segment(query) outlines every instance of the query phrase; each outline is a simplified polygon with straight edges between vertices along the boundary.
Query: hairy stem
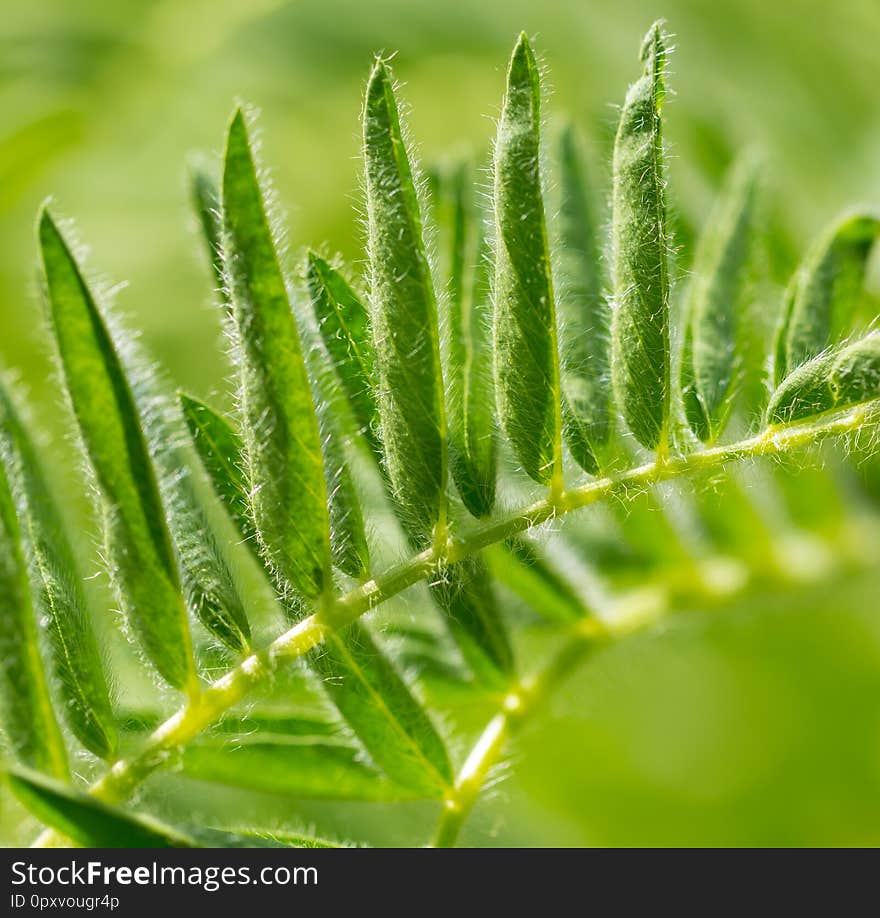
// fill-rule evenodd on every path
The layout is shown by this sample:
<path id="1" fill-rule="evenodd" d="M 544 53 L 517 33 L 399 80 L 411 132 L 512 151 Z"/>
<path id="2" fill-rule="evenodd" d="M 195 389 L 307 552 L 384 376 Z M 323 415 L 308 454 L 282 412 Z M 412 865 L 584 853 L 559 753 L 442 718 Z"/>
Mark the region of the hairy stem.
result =
<path id="1" fill-rule="evenodd" d="M 550 693 L 592 652 L 605 644 L 611 635 L 596 619 L 586 619 L 577 634 L 571 638 L 544 669 L 512 689 L 506 696 L 501 710 L 487 724 L 464 763 L 454 786 L 445 796 L 437 831 L 432 847 L 453 847 L 465 822 L 479 798 L 491 770 L 498 762 L 510 738 Z"/>
<path id="2" fill-rule="evenodd" d="M 435 835 L 430 847 L 454 847 L 463 827 L 478 801 L 494 767 L 499 763 L 509 743 L 572 672 L 596 652 L 619 639 L 648 629 L 670 610 L 668 597 L 657 602 L 648 595 L 641 601 L 631 596 L 606 619 L 585 616 L 572 630 L 561 648 L 546 665 L 513 687 L 504 698 L 499 711 L 490 719 L 470 750 L 453 787 L 445 795 Z M 717 562 L 729 563 L 729 559 L 704 559 L 693 572 L 707 590 L 704 598 L 712 605 L 729 603 L 746 592 L 755 579 L 756 571 L 752 569 L 742 578 L 723 579 L 720 583 L 711 584 L 717 573 Z M 860 565 L 874 563 L 877 555 L 856 550 L 856 557 L 846 559 Z M 647 585 L 649 594 L 654 588 L 664 591 L 675 587 L 665 577 Z M 785 580 L 813 580 L 811 572 L 785 572 Z"/>
<path id="3" fill-rule="evenodd" d="M 208 728 L 283 665 L 298 658 L 370 610 L 437 572 L 440 568 L 550 520 L 617 494 L 747 459 L 782 455 L 829 438 L 846 435 L 876 424 L 880 399 L 849 410 L 801 423 L 774 426 L 734 444 L 704 449 L 682 456 L 662 457 L 633 469 L 599 478 L 560 494 L 553 492 L 530 506 L 500 519 L 474 527 L 469 533 L 442 546 L 435 545 L 380 576 L 365 583 L 295 625 L 262 650 L 253 653 L 183 706 L 151 734 L 140 751 L 118 761 L 89 788 L 92 796 L 113 804 L 125 800 L 142 781 L 169 760 L 174 753 Z M 509 696 L 511 710 L 505 710 L 487 727 L 479 758 L 472 762 L 474 780 L 479 776 L 478 762 L 499 755 L 513 727 L 570 668 L 564 652 L 559 665 L 534 682 L 525 682 Z M 463 811 L 460 819 L 454 811 L 446 818 L 450 828 L 441 830 L 437 844 L 455 836 L 480 789 L 465 771 L 455 786 L 447 790 L 446 799 L 456 801 L 454 809 Z M 600 640 L 591 623 L 591 629 L 574 641 L 572 653 L 585 652 Z M 59 843 L 55 832 L 46 832 L 37 839 L 36 845 Z"/>

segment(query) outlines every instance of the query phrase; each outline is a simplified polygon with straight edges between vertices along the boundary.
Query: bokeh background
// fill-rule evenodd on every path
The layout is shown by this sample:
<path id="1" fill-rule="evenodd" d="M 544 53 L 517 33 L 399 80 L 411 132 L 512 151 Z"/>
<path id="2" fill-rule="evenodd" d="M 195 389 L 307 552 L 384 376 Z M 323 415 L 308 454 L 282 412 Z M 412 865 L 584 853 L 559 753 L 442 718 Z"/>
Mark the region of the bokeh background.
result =
<path id="1" fill-rule="evenodd" d="M 500 100 L 506 59 L 518 30 L 531 33 L 548 69 L 548 120 L 571 116 L 582 130 L 601 185 L 618 102 L 636 71 L 639 39 L 653 19 L 664 16 L 675 40 L 667 123 L 670 186 L 683 246 L 703 219 L 719 179 L 737 149 L 757 146 L 767 166 L 768 219 L 777 241 L 769 269 L 779 282 L 807 240 L 847 204 L 880 205 L 880 97 L 876 51 L 880 44 L 880 7 L 875 0 L 715 0 L 541 0 L 295 0 L 32 0 L 3 4 L 0 27 L 0 358 L 26 380 L 43 426 L 52 431 L 58 415 L 35 285 L 34 215 L 49 194 L 91 247 L 91 266 L 113 281 L 127 281 L 117 300 L 148 347 L 181 385 L 204 395 L 226 392 L 217 317 L 187 201 L 186 164 L 195 156 L 215 165 L 227 117 L 237 98 L 260 107 L 264 154 L 287 215 L 292 248 L 321 244 L 360 265 L 358 118 L 363 83 L 374 52 L 394 52 L 413 137 L 424 160 L 487 148 Z M 714 616 L 687 618 L 601 655 L 571 681 L 516 748 L 512 778 L 479 810 L 470 839 L 491 837 L 499 844 L 877 844 L 880 836 L 880 578 L 870 571 L 838 583 L 766 595 Z M 334 817 L 342 834 L 368 823 L 374 839 L 421 841 L 423 813 L 371 811 Z"/>

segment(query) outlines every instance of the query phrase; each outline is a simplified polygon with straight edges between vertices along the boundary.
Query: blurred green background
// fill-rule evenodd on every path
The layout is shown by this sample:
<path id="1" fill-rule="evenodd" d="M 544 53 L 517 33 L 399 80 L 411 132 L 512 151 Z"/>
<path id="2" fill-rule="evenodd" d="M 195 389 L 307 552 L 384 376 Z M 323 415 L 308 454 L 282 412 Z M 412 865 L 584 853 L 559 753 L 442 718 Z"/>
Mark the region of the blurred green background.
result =
<path id="1" fill-rule="evenodd" d="M 636 72 L 639 37 L 661 15 L 675 38 L 667 122 L 670 190 L 684 241 L 703 220 L 720 176 L 737 148 L 756 145 L 766 157 L 780 278 L 796 252 L 834 214 L 849 204 L 880 205 L 880 95 L 877 82 L 880 7 L 875 0 L 737 0 L 620 0 L 616 3 L 512 0 L 298 0 L 78 0 L 33 0 L 2 5 L 0 38 L 0 361 L 19 370 L 32 390 L 39 417 L 51 428 L 57 413 L 35 284 L 33 220 L 38 204 L 51 194 L 91 247 L 90 267 L 112 280 L 129 282 L 117 300 L 148 347 L 182 385 L 203 395 L 226 392 L 216 310 L 187 202 L 186 163 L 196 153 L 214 164 L 232 102 L 240 98 L 260 108 L 265 155 L 287 216 L 291 246 L 324 245 L 360 265 L 358 118 L 363 81 L 375 51 L 397 52 L 394 66 L 409 105 L 412 136 L 424 160 L 487 147 L 500 101 L 505 61 L 519 29 L 531 33 L 548 69 L 548 120 L 570 114 L 582 128 L 600 182 L 619 101 Z M 499 844 L 877 844 L 880 837 L 880 579 L 870 572 L 824 588 L 769 594 L 712 617 L 683 618 L 669 629 L 608 651 L 568 684 L 514 753 L 512 778 L 480 810 L 467 841 L 490 838 Z M 364 827 L 377 840 L 422 841 L 424 813 L 355 808 L 332 816 L 342 835 Z"/>

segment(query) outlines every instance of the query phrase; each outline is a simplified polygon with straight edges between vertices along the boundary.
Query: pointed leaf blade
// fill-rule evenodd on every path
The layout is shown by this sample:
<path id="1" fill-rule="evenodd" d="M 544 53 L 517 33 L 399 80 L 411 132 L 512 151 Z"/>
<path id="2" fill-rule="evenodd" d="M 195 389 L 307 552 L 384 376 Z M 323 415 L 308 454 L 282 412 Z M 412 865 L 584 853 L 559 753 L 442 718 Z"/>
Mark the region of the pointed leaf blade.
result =
<path id="1" fill-rule="evenodd" d="M 226 508 L 243 541 L 255 548 L 256 535 L 248 509 L 246 480 L 241 467 L 244 455 L 244 444 L 240 436 L 227 419 L 203 402 L 189 395 L 180 393 L 181 409 L 195 449 L 212 484 L 216 493 Z"/>
<path id="2" fill-rule="evenodd" d="M 335 634 L 309 657 L 314 669 L 322 677 L 325 690 L 375 762 L 392 781 L 425 796 L 439 797 L 452 781 L 452 772 L 445 746 L 426 712 L 363 625 L 355 623 L 340 633 Z"/>
<path id="3" fill-rule="evenodd" d="M 0 709 L 3 727 L 16 759 L 33 767 L 62 778 L 67 776 L 67 759 L 62 738 L 54 713 L 40 654 L 36 621 L 30 595 L 25 561 L 22 550 L 20 528 L 4 465 L 0 463 L 0 656 L 4 664 L 0 667 Z"/>
<path id="4" fill-rule="evenodd" d="M 378 406 L 386 467 L 398 503 L 412 536 L 427 542 L 436 524 L 446 517 L 446 428 L 443 383 L 441 376 L 437 306 L 431 273 L 422 234 L 422 221 L 410 161 L 403 139 L 390 73 L 385 62 L 377 61 L 369 78 L 363 114 L 363 130 L 371 287 L 371 321 L 376 361 Z"/>
<path id="5" fill-rule="evenodd" d="M 317 345 L 310 349 L 310 374 L 315 383 L 320 403 L 318 416 L 321 435 L 329 513 L 331 557 L 337 568 L 352 577 L 362 579 L 368 574 L 370 565 L 369 547 L 360 502 L 351 472 L 344 426 L 340 419 L 339 409 L 344 398 L 335 385 L 329 367 L 321 360 L 324 356 Z"/>
<path id="6" fill-rule="evenodd" d="M 315 407 L 297 330 L 267 215 L 243 113 L 237 110 L 229 126 L 225 157 L 222 197 L 227 274 L 230 278 L 240 384 L 241 433 L 245 444 L 251 512 L 265 558 L 279 577 L 304 596 L 315 597 L 327 587 L 330 562 L 329 525 L 320 440 Z"/>
<path id="7" fill-rule="evenodd" d="M 610 371 L 610 307 L 603 291 L 600 246 L 582 154 L 573 128 L 569 125 L 560 137 L 560 168 L 561 204 L 559 216 L 561 249 L 560 256 L 560 272 L 563 283 L 560 291 L 561 351 L 564 433 L 572 456 L 585 471 L 596 474 L 600 466 L 599 458 L 610 437 L 612 425 Z"/>
<path id="8" fill-rule="evenodd" d="M 46 621 L 56 686 L 62 701 L 61 708 L 72 731 L 85 747 L 101 758 L 111 758 L 116 748 L 116 727 L 104 668 L 80 582 L 76 562 L 34 447 L 10 395 L 0 382 L 0 455 L 15 482 L 13 492 L 22 529 L 22 541 L 27 559 L 33 593 L 40 617 Z"/>
<path id="9" fill-rule="evenodd" d="M 273 794 L 313 799 L 386 801 L 413 798 L 413 792 L 390 782 L 380 773 L 360 760 L 358 750 L 338 743 L 290 742 L 278 737 L 260 734 L 258 738 L 243 738 L 243 742 L 228 741 L 196 744 L 185 751 L 182 762 L 183 774 L 189 778 Z"/>
<path id="10" fill-rule="evenodd" d="M 376 435 L 377 425 L 377 406 L 373 389 L 374 353 L 369 331 L 369 318 L 367 308 L 340 272 L 315 253 L 309 253 L 306 268 L 306 280 L 315 316 L 323 341 L 339 376 L 340 381 L 360 427 L 374 451 L 381 454 L 381 446 Z"/>
<path id="11" fill-rule="evenodd" d="M 757 181 L 755 163 L 747 159 L 736 165 L 726 180 L 724 189 L 707 222 L 707 228 L 699 242 L 693 268 L 694 281 L 689 292 L 685 348 L 682 361 L 681 386 L 687 417 L 692 430 L 702 441 L 714 441 L 722 432 L 730 410 L 735 378 L 742 355 L 742 344 L 739 321 L 753 240 Z"/>
<path id="12" fill-rule="evenodd" d="M 644 69 L 641 78 L 630 87 L 623 107 L 614 146 L 612 224 L 614 303 L 612 318 L 612 375 L 616 400 L 635 438 L 648 449 L 660 448 L 666 441 L 670 391 L 669 286 L 667 257 L 668 243 L 662 157 L 661 116 L 666 52 L 659 24 L 655 24 L 645 37 L 640 54 Z"/>
<path id="13" fill-rule="evenodd" d="M 527 475 L 540 483 L 548 483 L 554 474 L 561 475 L 561 419 L 559 365 L 557 349 L 555 305 L 540 172 L 540 76 L 528 38 L 522 34 L 513 52 L 507 75 L 507 87 L 496 138 L 494 160 L 495 257 L 494 302 L 494 369 L 498 412 L 501 425 Z"/>
<path id="14" fill-rule="evenodd" d="M 491 579 L 482 558 L 475 556 L 449 566 L 431 586 L 431 591 L 445 615 L 450 630 L 470 669 L 483 684 L 503 690 L 509 686 L 515 670 L 513 652 L 495 595 Z"/>
<path id="15" fill-rule="evenodd" d="M 120 809 L 108 806 L 59 782 L 29 771 L 15 770 L 7 774 L 7 780 L 14 794 L 38 819 L 83 847 L 120 848 L 180 848 L 199 847 L 192 839 L 154 820 L 129 815 Z"/>
<path id="16" fill-rule="evenodd" d="M 217 293 L 224 291 L 225 283 L 222 250 L 222 221 L 220 213 L 219 191 L 214 180 L 201 170 L 195 170 L 191 176 L 191 196 L 193 208 L 204 244 Z"/>
<path id="17" fill-rule="evenodd" d="M 103 317 L 65 241 L 47 212 L 42 212 L 39 228 L 46 296 L 66 385 L 89 462 L 102 498 L 108 554 L 112 562 L 111 572 L 121 605 L 149 660 L 170 685 L 178 688 L 191 687 L 196 677 L 187 617 L 182 598 L 177 564 L 161 501 L 157 480 L 130 388 Z"/>
<path id="18" fill-rule="evenodd" d="M 491 307 L 489 247 L 480 216 L 468 192 L 469 169 L 463 164 L 440 186 L 441 195 L 447 199 L 450 213 L 449 252 L 449 278 L 447 373 L 449 405 L 449 434 L 450 470 L 465 507 L 478 519 L 492 512 L 495 499 L 497 464 L 493 381 L 491 373 L 490 311 Z"/>

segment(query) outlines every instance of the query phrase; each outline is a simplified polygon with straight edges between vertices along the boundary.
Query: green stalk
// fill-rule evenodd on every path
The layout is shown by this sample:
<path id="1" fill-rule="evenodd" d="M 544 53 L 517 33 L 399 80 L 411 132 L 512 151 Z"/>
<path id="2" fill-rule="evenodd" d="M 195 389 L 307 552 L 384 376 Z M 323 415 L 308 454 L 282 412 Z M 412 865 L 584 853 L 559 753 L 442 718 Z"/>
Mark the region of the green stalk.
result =
<path id="1" fill-rule="evenodd" d="M 825 415 L 814 421 L 771 426 L 759 434 L 729 445 L 702 449 L 685 456 L 657 457 L 654 461 L 623 472 L 596 479 L 558 495 L 551 492 L 543 499 L 502 519 L 476 526 L 470 533 L 443 546 L 433 545 L 381 576 L 368 581 L 299 622 L 260 651 L 253 653 L 189 702 L 156 729 L 139 752 L 117 761 L 89 790 L 98 799 L 112 804 L 126 799 L 143 780 L 169 760 L 173 751 L 187 744 L 213 724 L 257 686 L 267 682 L 280 667 L 300 657 L 367 612 L 452 563 L 554 518 L 596 503 L 616 493 L 725 466 L 730 462 L 783 455 L 828 439 L 876 427 L 880 418 L 880 398 L 841 413 Z M 523 715 L 511 710 L 493 728 L 485 743 L 486 750 L 502 749 L 512 722 Z M 545 693 L 538 685 L 526 684 L 521 700 L 515 691 L 513 695 L 527 711 Z M 59 844 L 59 836 L 47 831 L 37 839 L 36 846 Z M 446 799 L 454 799 L 459 781 L 445 791 Z"/>

